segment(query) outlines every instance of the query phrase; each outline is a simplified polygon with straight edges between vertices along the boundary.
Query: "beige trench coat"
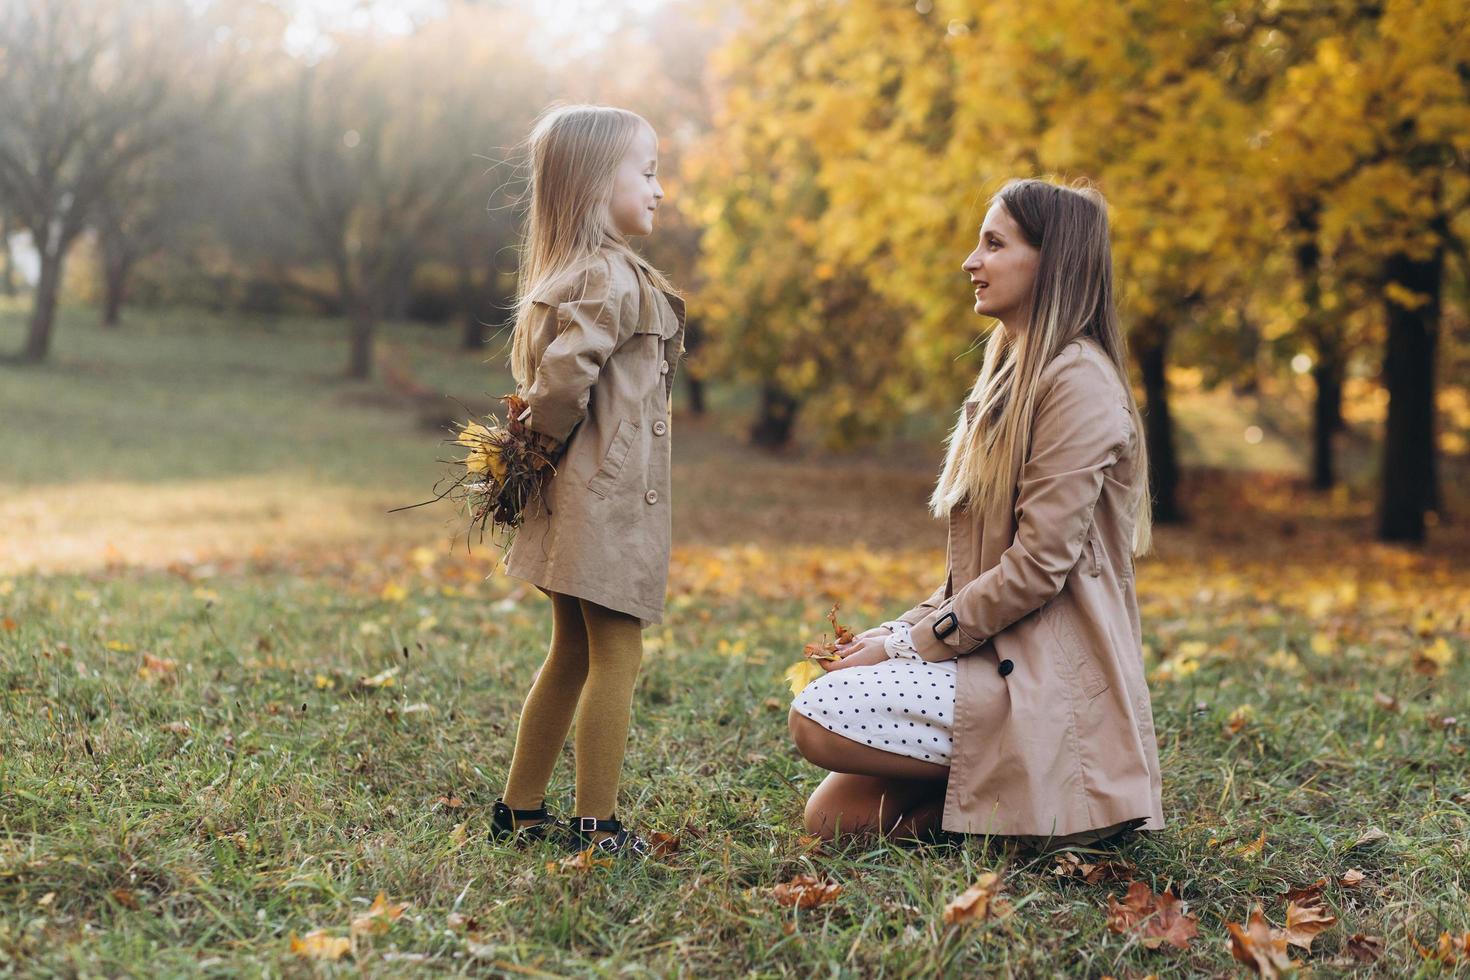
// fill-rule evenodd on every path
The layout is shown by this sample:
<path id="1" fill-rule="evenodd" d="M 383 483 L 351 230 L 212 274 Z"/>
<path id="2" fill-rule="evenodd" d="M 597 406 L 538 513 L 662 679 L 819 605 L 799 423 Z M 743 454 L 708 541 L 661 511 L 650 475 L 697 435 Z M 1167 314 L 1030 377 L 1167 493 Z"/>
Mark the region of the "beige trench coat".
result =
<path id="1" fill-rule="evenodd" d="M 952 757 L 942 827 L 962 833 L 1053 837 L 1128 826 L 1162 827 L 1161 782 L 1149 695 L 1145 681 L 1132 552 L 1137 484 L 1142 466 L 1125 391 L 1105 354 L 1089 339 L 1069 344 L 1045 369 L 1040 380 L 1030 450 L 1019 471 L 1012 512 L 983 517 L 958 507 L 949 517 L 947 581 L 927 600 L 904 615 L 920 657 L 933 662 L 958 657 Z"/>
<path id="2" fill-rule="evenodd" d="M 506 558 L 506 571 L 547 591 L 579 597 L 638 618 L 643 627 L 662 622 L 671 547 L 671 411 L 673 382 L 683 346 L 685 312 L 682 298 L 650 286 L 640 290 L 641 273 L 624 257 L 607 250 L 532 297 L 532 332 L 536 372 L 527 397 L 530 428 L 568 444 L 545 494 L 545 507 L 528 514 Z"/>

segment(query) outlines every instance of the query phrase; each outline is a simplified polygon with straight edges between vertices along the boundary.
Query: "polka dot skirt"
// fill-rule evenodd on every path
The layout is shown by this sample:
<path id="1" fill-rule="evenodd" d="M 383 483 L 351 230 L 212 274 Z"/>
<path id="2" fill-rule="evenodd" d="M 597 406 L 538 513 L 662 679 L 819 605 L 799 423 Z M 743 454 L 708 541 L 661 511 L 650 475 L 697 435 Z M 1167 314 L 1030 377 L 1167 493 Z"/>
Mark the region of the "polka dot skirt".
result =
<path id="1" fill-rule="evenodd" d="M 882 750 L 946 766 L 950 764 L 957 661 L 930 662 L 906 659 L 893 659 L 879 664 L 848 668 L 823 675 L 810 683 L 793 701 L 793 709 L 836 734 Z"/>

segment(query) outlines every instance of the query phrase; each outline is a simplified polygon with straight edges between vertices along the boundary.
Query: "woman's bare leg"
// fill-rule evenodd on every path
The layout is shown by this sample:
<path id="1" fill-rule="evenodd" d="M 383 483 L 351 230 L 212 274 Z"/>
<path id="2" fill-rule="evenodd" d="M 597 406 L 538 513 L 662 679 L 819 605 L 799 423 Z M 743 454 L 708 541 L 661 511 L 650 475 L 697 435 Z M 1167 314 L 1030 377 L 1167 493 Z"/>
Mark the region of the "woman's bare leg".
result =
<path id="1" fill-rule="evenodd" d="M 830 840 L 839 833 L 856 835 L 885 834 L 902 838 L 916 837 L 939 826 L 943 809 L 943 798 L 949 772 L 948 767 L 884 751 L 835 734 L 793 710 L 789 719 L 790 731 L 799 750 L 807 760 L 831 772 L 807 802 L 805 817 L 806 831 Z"/>
<path id="2" fill-rule="evenodd" d="M 913 839 L 939 827 L 942 815 L 945 783 L 928 780 L 906 780 L 835 772 L 828 775 L 808 800 L 805 811 L 805 832 L 830 840 L 841 834 L 854 836 L 885 835 L 901 839 Z"/>
<path id="3" fill-rule="evenodd" d="M 947 781 L 950 772 L 946 766 L 888 752 L 832 733 L 816 722 L 793 710 L 789 717 L 789 727 L 797 748 L 808 761 L 829 771 L 898 779 L 938 781 Z"/>

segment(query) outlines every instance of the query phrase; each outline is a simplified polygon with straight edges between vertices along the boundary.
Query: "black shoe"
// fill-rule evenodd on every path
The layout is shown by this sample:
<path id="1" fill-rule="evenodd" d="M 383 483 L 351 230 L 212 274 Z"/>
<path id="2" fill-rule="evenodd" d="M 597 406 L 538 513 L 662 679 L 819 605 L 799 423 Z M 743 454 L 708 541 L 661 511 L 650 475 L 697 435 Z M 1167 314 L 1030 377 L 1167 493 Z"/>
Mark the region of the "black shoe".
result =
<path id="1" fill-rule="evenodd" d="M 552 828 L 556 826 L 544 805 L 536 809 L 524 810 L 513 810 L 498 798 L 493 804 L 490 837 L 494 841 L 500 842 L 513 841 L 536 841 L 545 840 Z"/>
<path id="2" fill-rule="evenodd" d="M 610 856 L 629 856 L 646 859 L 651 853 L 651 846 L 648 841 L 625 828 L 615 817 L 605 820 L 588 817 L 573 817 L 568 820 L 568 845 L 571 850 L 578 851 L 595 848 L 602 854 Z M 612 835 L 598 840 L 592 835 L 605 832 Z"/>

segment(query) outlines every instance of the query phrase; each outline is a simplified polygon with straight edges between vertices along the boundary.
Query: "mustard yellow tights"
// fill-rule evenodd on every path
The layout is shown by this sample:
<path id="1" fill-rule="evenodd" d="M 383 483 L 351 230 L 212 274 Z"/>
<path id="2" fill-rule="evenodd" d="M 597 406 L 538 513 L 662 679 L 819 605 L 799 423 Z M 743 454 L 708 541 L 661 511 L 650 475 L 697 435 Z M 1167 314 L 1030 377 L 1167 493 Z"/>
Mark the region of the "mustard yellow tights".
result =
<path id="1" fill-rule="evenodd" d="M 511 809 L 533 809 L 541 805 L 557 758 L 565 742 L 575 712 L 576 815 L 607 819 L 614 816 L 621 770 L 627 742 L 633 692 L 642 657 L 642 636 L 638 619 L 571 596 L 552 594 L 553 628 L 549 653 L 524 703 L 504 799 Z"/>

